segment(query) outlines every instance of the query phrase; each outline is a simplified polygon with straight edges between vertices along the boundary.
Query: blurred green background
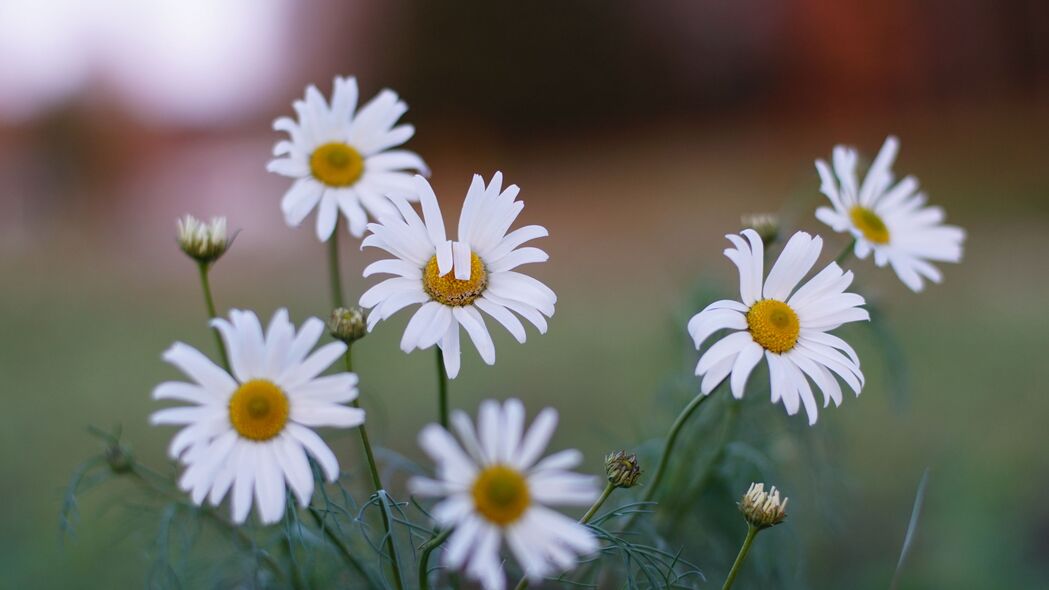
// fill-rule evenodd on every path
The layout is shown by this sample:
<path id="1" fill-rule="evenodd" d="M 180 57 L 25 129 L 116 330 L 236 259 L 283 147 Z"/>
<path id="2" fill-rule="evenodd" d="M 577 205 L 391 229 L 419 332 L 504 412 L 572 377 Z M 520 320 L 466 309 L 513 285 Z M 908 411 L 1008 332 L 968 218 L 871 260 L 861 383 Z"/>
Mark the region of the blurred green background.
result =
<path id="1" fill-rule="evenodd" d="M 913 295 L 889 272 L 852 260 L 859 290 L 879 307 L 909 369 L 886 362 L 870 326 L 844 332 L 859 347 L 868 379 L 864 394 L 824 413 L 812 429 L 759 399 L 749 400 L 735 424 L 766 462 L 723 479 L 743 486 L 729 495 L 706 492 L 684 510 L 727 519 L 749 479 L 770 472 L 792 501 L 789 523 L 762 535 L 738 587 L 758 587 L 764 562 L 780 562 L 777 588 L 888 588 L 922 472 L 931 473 L 914 546 L 900 576 L 900 588 L 1032 588 L 1049 586 L 1049 462 L 1045 458 L 1049 329 L 1045 241 L 1049 231 L 1049 7 L 1035 0 L 832 5 L 814 0 L 689 3 L 304 2 L 159 2 L 149 8 L 120 0 L 92 3 L 10 1 L 0 8 L 0 372 L 4 405 L 0 423 L 0 587 L 140 587 L 155 552 L 150 521 L 122 503 L 127 487 L 115 482 L 83 497 L 75 535 L 62 537 L 57 514 L 74 466 L 102 447 L 86 428 L 119 425 L 140 459 L 162 468 L 171 431 L 147 426 L 152 386 L 177 374 L 159 356 L 174 339 L 212 350 L 194 267 L 174 246 L 175 217 L 224 214 L 241 233 L 212 278 L 219 307 L 251 308 L 266 316 L 286 305 L 296 321 L 328 313 L 324 252 L 309 227 L 286 229 L 276 206 L 287 182 L 263 171 L 275 136 L 268 127 L 312 81 L 328 92 L 333 74 L 357 74 L 365 97 L 388 85 L 403 94 L 418 135 L 407 145 L 427 158 L 441 203 L 456 210 L 472 173 L 502 170 L 528 205 L 519 222 L 548 226 L 550 262 L 530 270 L 561 297 L 549 333 L 520 345 L 495 328 L 498 363 L 488 368 L 468 349 L 461 377 L 452 384 L 452 403 L 471 412 L 482 398 L 520 396 L 533 411 L 554 404 L 563 416 L 554 447 L 579 446 L 596 473 L 606 451 L 654 444 L 698 385 L 683 324 L 712 293 L 732 293 L 736 271 L 720 253 L 745 212 L 779 211 L 788 227 L 824 233 L 828 260 L 846 243 L 812 218 L 821 197 L 812 160 L 847 142 L 872 156 L 889 132 L 903 140 L 896 171 L 917 175 L 929 197 L 969 232 L 964 262 L 944 267 L 945 282 Z M 434 416 L 433 354 L 404 355 L 397 349 L 404 313 L 354 348 L 375 439 L 394 451 L 418 458 L 414 433 Z M 716 551 L 700 527 L 671 533 L 672 541 L 703 549 L 688 553 L 718 588 L 733 554 Z M 709 418 L 691 424 L 678 471 L 716 442 L 719 423 L 714 405 Z M 378 255 L 343 239 L 348 288 L 355 297 L 367 286 L 359 270 Z M 352 438 L 331 436 L 345 470 L 359 468 Z"/>

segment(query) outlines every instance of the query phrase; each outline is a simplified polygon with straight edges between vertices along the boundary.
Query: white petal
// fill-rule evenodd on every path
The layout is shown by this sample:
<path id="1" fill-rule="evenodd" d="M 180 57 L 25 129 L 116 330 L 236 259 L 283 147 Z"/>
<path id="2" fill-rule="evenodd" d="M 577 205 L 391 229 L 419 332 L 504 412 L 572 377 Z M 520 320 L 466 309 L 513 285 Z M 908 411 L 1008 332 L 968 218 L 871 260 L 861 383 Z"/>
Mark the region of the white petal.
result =
<path id="1" fill-rule="evenodd" d="M 712 367 L 716 364 L 728 358 L 732 358 L 750 344 L 753 343 L 753 339 L 749 332 L 743 331 L 733 333 L 720 340 L 710 347 L 706 353 L 701 357 L 697 366 L 697 375 L 706 373 Z"/>
<path id="2" fill-rule="evenodd" d="M 817 259 L 822 249 L 822 240 L 819 236 L 813 237 L 804 232 L 797 232 L 789 240 L 770 272 L 765 282 L 763 292 L 764 298 L 786 301 L 791 293 L 798 283 L 811 269 Z"/>
<path id="3" fill-rule="evenodd" d="M 300 505 L 304 507 L 308 505 L 312 495 L 314 486 L 314 479 L 304 449 L 291 436 L 281 435 L 274 443 L 274 453 L 285 479 L 297 498 Z"/>
<path id="4" fill-rule="evenodd" d="M 552 408 L 544 408 L 535 418 L 525 435 L 519 449 L 518 455 L 511 464 L 519 469 L 526 470 L 533 465 L 546 448 L 552 436 L 558 421 L 557 411 Z"/>
<path id="5" fill-rule="evenodd" d="M 297 227 L 316 206 L 325 190 L 323 185 L 311 178 L 303 178 L 296 181 L 283 197 L 280 206 L 286 222 L 290 227 Z"/>
<path id="6" fill-rule="evenodd" d="M 238 458 L 238 462 L 235 466 L 236 476 L 233 485 L 233 498 L 231 504 L 232 520 L 239 524 L 245 522 L 251 507 L 257 459 L 257 447 L 256 443 L 241 442 L 239 446 L 242 450 Z"/>
<path id="7" fill-rule="evenodd" d="M 334 404 L 299 402 L 291 407 L 290 419 L 305 426 L 320 427 L 325 426 L 329 427 L 348 428 L 359 426 L 365 422 L 365 410 Z"/>
<path id="8" fill-rule="evenodd" d="M 220 368 L 196 349 L 180 342 L 175 342 L 163 355 L 163 359 L 175 366 L 206 389 L 218 395 L 227 397 L 237 388 L 237 384 L 227 372 Z"/>
<path id="9" fill-rule="evenodd" d="M 514 337 L 520 343 L 526 342 L 526 334 L 525 329 L 521 322 L 507 308 L 495 303 L 485 296 L 483 296 L 473 302 L 475 306 L 491 316 L 504 326 Z"/>
<path id="10" fill-rule="evenodd" d="M 495 361 L 495 351 L 493 342 L 481 315 L 474 306 L 453 307 L 453 316 L 467 332 L 485 363 L 492 365 Z"/>
<path id="11" fill-rule="evenodd" d="M 272 444 L 258 444 L 257 454 L 258 460 L 255 482 L 255 494 L 259 513 L 264 524 L 272 524 L 281 520 L 285 505 L 285 486 L 275 457 L 273 453 Z"/>
<path id="12" fill-rule="evenodd" d="M 436 196 L 432 188 L 426 179 L 417 174 L 414 178 L 415 191 L 419 196 L 423 211 L 423 218 L 431 243 L 438 244 L 446 242 L 444 222 Z"/>
<path id="13" fill-rule="evenodd" d="M 459 327 L 457 322 L 452 322 L 442 340 L 440 346 L 445 367 L 446 373 L 450 379 L 456 378 L 460 369 L 461 355 Z"/>
<path id="14" fill-rule="evenodd" d="M 744 314 L 732 309 L 716 309 L 712 310 L 708 308 L 692 317 L 688 323 L 687 328 L 689 333 L 692 337 L 697 349 L 712 335 L 716 332 L 723 329 L 742 330 L 747 329 L 748 325 Z"/>
<path id="15" fill-rule="evenodd" d="M 730 383 L 732 392 L 734 397 L 741 399 L 744 393 L 744 388 L 749 376 L 754 368 L 763 356 L 763 348 L 754 341 L 749 345 L 745 345 L 736 358 L 731 373 L 731 379 Z"/>
<path id="16" fill-rule="evenodd" d="M 226 401 L 225 397 L 219 396 L 197 385 L 181 382 L 169 382 L 160 383 L 154 390 L 152 395 L 153 399 L 173 399 L 203 405 L 216 404 L 220 404 Z"/>
<path id="17" fill-rule="evenodd" d="M 328 240 L 334 231 L 338 219 L 337 214 L 338 209 L 336 198 L 330 189 L 325 191 L 321 198 L 317 216 L 316 229 L 316 234 L 318 239 L 323 242 Z"/>
<path id="18" fill-rule="evenodd" d="M 333 482 L 339 478 L 339 469 L 337 459 L 331 450 L 317 434 L 308 428 L 294 423 L 288 423 L 285 428 L 286 432 L 305 448 L 308 453 L 320 464 L 329 482 Z"/>

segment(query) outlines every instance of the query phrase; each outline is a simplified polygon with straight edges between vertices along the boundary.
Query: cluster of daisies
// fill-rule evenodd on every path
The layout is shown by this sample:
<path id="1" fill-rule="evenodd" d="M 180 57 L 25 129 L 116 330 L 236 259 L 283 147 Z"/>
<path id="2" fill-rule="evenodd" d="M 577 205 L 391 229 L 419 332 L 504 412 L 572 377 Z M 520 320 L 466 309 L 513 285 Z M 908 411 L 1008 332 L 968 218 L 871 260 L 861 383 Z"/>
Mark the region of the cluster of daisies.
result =
<path id="1" fill-rule="evenodd" d="M 297 227 L 315 210 L 315 233 L 322 242 L 333 238 L 343 217 L 349 234 L 391 256 L 368 265 L 363 276 L 386 276 L 360 296 L 369 332 L 405 308 L 413 308 L 399 345 L 404 352 L 439 347 L 448 378 L 460 374 L 463 331 L 486 364 L 496 362 L 489 322 L 500 324 L 520 343 L 526 342 L 526 322 L 543 334 L 555 310 L 557 294 L 519 268 L 549 259 L 545 251 L 527 244 L 548 234 L 544 226 L 528 225 L 511 230 L 524 206 L 517 185 L 504 185 L 502 174 L 472 177 L 459 213 L 457 235 L 450 237 L 423 158 L 399 147 L 415 134 L 412 125 L 398 123 L 408 106 L 388 89 L 358 108 L 357 80 L 336 77 L 330 103 L 314 85 L 293 106 L 296 116 L 276 119 L 273 128 L 288 135 L 276 144 L 267 170 L 294 179 L 279 204 L 288 226 Z M 227 318 L 213 318 L 211 325 L 221 336 L 223 363 L 217 363 L 187 344 L 176 343 L 162 356 L 190 379 L 159 384 L 153 397 L 186 403 L 153 413 L 152 423 L 181 426 L 168 452 L 185 467 L 178 484 L 197 503 L 219 504 L 228 497 L 233 522 L 243 524 L 254 506 L 262 523 L 279 523 L 288 509 L 288 490 L 300 506 L 309 506 L 315 487 L 311 459 L 329 482 L 340 478 L 339 460 L 314 428 L 362 428 L 367 414 L 358 406 L 357 374 L 329 371 L 348 351 L 344 341 L 319 345 L 325 323 L 312 317 L 296 328 L 285 309 L 276 312 L 265 328 L 254 312 L 232 310 Z M 436 465 L 435 478 L 415 477 L 408 486 L 413 495 L 437 499 L 430 514 L 439 530 L 452 531 L 442 552 L 445 567 L 461 570 L 488 589 L 504 588 L 502 546 L 507 546 L 527 576 L 534 580 L 564 571 L 600 547 L 591 529 L 547 506 L 588 505 L 598 497 L 599 479 L 573 472 L 583 458 L 573 449 L 542 457 L 557 424 L 557 411 L 544 408 L 527 428 L 524 404 L 515 399 L 481 403 L 476 424 L 463 412 L 452 412 L 449 427 L 431 424 L 420 430 L 419 443 Z M 832 262 L 813 272 L 823 252 L 823 239 L 800 231 L 787 239 L 773 262 L 769 260 L 770 245 L 752 228 L 726 236 L 732 245 L 724 253 L 740 272 L 740 299 L 715 301 L 692 318 L 686 326 L 698 349 L 712 339 L 696 365 L 702 395 L 725 383 L 736 398 L 743 397 L 749 376 L 763 359 L 769 369 L 771 397 L 793 415 L 803 406 L 811 424 L 817 421 L 816 388 L 825 405 L 842 403 L 842 382 L 857 395 L 865 382 L 856 351 L 832 331 L 845 324 L 869 319 L 862 296 L 849 291 L 854 275 Z M 815 214 L 835 231 L 851 234 L 858 259 L 873 255 L 877 266 L 891 265 L 904 284 L 916 291 L 942 275 L 932 262 L 957 262 L 962 253 L 963 230 L 943 224 L 943 210 L 927 206 L 912 176 L 896 182 L 891 169 L 899 143 L 889 137 L 861 183 L 857 180 L 857 152 L 837 146 L 831 163 L 816 161 L 822 191 L 831 203 Z M 224 220 L 205 225 L 188 218 L 180 224 L 180 242 L 187 253 L 207 253 L 210 265 L 228 244 Z"/>

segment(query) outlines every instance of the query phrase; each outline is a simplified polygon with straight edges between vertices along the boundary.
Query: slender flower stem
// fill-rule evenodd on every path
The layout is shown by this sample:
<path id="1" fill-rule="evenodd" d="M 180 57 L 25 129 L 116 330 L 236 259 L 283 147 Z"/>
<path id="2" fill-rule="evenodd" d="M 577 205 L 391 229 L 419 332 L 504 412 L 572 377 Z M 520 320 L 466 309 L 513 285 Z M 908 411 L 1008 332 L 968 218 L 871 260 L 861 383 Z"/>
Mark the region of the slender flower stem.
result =
<path id="1" fill-rule="evenodd" d="M 339 246 L 340 220 L 337 220 L 334 230 L 328 242 L 329 248 L 328 257 L 332 299 L 334 308 L 342 307 L 344 303 L 342 287 L 341 272 L 339 260 Z"/>
<path id="2" fill-rule="evenodd" d="M 420 590 L 428 590 L 429 586 L 429 581 L 428 576 L 429 572 L 428 563 L 430 554 L 448 538 L 454 529 L 447 528 L 423 544 L 420 549 L 419 563 L 418 567 L 419 585 Z"/>
<path id="3" fill-rule="evenodd" d="M 448 430 L 448 376 L 445 368 L 443 351 L 440 347 L 436 347 L 436 359 L 438 374 L 439 395 L 438 399 L 439 409 L 439 421 L 442 427 Z"/>
<path id="4" fill-rule="evenodd" d="M 202 289 L 204 296 L 209 318 L 214 320 L 217 316 L 216 309 L 210 285 L 209 276 L 210 265 L 207 263 L 199 262 L 198 267 Z M 214 328 L 212 330 L 214 335 L 219 353 L 224 367 L 229 368 L 229 363 L 227 353 L 218 329 Z"/>
<path id="5" fill-rule="evenodd" d="M 596 514 L 600 508 L 611 494 L 617 487 L 614 483 L 608 482 L 601 494 L 579 521 L 580 524 L 587 524 Z M 529 583 L 527 576 L 523 576 L 515 587 L 515 590 L 524 590 L 528 587 Z"/>
<path id="6" fill-rule="evenodd" d="M 651 501 L 663 477 L 678 436 L 683 426 L 699 406 L 717 392 L 719 385 L 709 394 L 699 394 L 682 410 L 669 430 L 656 471 L 651 481 L 646 487 L 646 491 L 642 498 L 642 503 Z"/>
<path id="7" fill-rule="evenodd" d="M 760 529 L 752 525 L 748 525 L 748 532 L 735 561 L 721 590 L 729 590 L 732 586 L 750 549 L 755 538 Z"/>
<path id="8" fill-rule="evenodd" d="M 835 259 L 834 262 L 840 265 L 854 252 L 854 248 L 856 243 L 856 238 L 853 238 L 839 254 Z"/>
<path id="9" fill-rule="evenodd" d="M 395 587 L 400 590 L 403 586 L 392 528 L 385 506 L 379 506 L 385 533 L 387 549 L 390 559 Z M 384 489 L 365 425 L 363 422 L 358 428 L 373 484 L 376 494 L 382 494 Z M 352 345 L 348 345 L 344 357 L 347 372 L 352 372 Z M 352 400 L 351 405 L 355 408 L 360 408 L 359 397 Z"/>
<path id="10" fill-rule="evenodd" d="M 596 514 L 600 508 L 617 486 L 611 482 L 608 482 L 601 494 L 598 498 L 579 521 L 580 524 L 587 524 Z"/>

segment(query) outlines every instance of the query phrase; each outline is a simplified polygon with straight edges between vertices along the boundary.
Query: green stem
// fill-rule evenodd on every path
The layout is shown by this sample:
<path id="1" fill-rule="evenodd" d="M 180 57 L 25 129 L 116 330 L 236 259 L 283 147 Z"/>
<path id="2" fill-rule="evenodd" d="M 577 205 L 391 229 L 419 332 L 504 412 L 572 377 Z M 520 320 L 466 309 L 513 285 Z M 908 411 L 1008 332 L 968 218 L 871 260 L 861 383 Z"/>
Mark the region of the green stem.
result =
<path id="1" fill-rule="evenodd" d="M 428 590 L 429 586 L 429 581 L 428 576 L 429 572 L 428 563 L 430 554 L 448 538 L 454 529 L 449 528 L 442 531 L 421 546 L 420 553 L 418 570 L 420 590 Z"/>
<path id="2" fill-rule="evenodd" d="M 732 586 L 750 549 L 755 538 L 760 529 L 752 525 L 748 525 L 748 532 L 742 546 L 723 586 L 722 590 L 729 590 Z"/>
<path id="3" fill-rule="evenodd" d="M 380 510 L 385 533 L 387 549 L 391 563 L 395 587 L 399 589 L 404 588 L 390 520 L 384 505 L 381 505 Z M 376 495 L 380 494 L 384 489 L 365 425 L 363 422 L 358 428 Z M 353 372 L 352 363 L 352 345 L 347 345 L 345 356 L 345 365 L 347 372 Z M 355 408 L 360 408 L 359 397 L 352 400 L 351 405 Z"/>
<path id="4" fill-rule="evenodd" d="M 201 262 L 198 266 L 201 284 L 208 313 L 209 319 L 215 319 L 217 315 L 209 279 L 209 264 Z M 212 329 L 220 356 L 224 367 L 229 370 L 229 363 L 226 350 L 221 338 L 221 335 L 217 328 Z"/>
<path id="5" fill-rule="evenodd" d="M 616 485 L 611 482 L 608 482 L 600 496 L 588 510 L 580 520 L 580 524 L 585 524 L 589 522 L 614 490 L 616 489 Z"/>
<path id="6" fill-rule="evenodd" d="M 587 524 L 596 514 L 600 508 L 611 494 L 617 487 L 614 483 L 608 482 L 601 494 L 579 521 L 580 524 Z M 527 588 L 529 584 L 528 576 L 523 576 L 515 587 L 515 590 L 523 590 Z"/>
<path id="7" fill-rule="evenodd" d="M 443 350 L 439 347 L 435 347 L 437 352 L 436 357 L 438 374 L 439 394 L 438 401 L 439 419 L 441 426 L 447 430 L 449 422 L 448 417 L 448 376 L 445 367 L 443 354 Z"/>
<path id="8" fill-rule="evenodd" d="M 294 590 L 303 590 L 306 586 L 304 577 L 295 555 L 295 548 L 291 538 L 290 534 L 285 534 L 283 540 L 288 559 L 292 586 Z M 294 510 L 293 503 L 286 510 L 286 518 L 289 518 Z M 289 521 L 285 526 L 294 526 Z"/>
<path id="9" fill-rule="evenodd" d="M 663 477 L 675 444 L 682 428 L 689 418 L 702 403 L 711 397 L 718 391 L 717 387 L 709 394 L 699 394 L 682 410 L 669 430 L 656 471 L 642 498 L 642 503 L 651 501 Z"/>
<path id="10" fill-rule="evenodd" d="M 343 298 L 341 274 L 339 259 L 339 236 L 341 222 L 337 220 L 334 230 L 328 242 L 329 248 L 328 257 L 332 299 L 334 308 L 343 307 Z"/>
<path id="11" fill-rule="evenodd" d="M 840 265 L 854 252 L 854 248 L 856 243 L 856 238 L 853 238 L 839 254 L 835 259 L 834 262 Z"/>

